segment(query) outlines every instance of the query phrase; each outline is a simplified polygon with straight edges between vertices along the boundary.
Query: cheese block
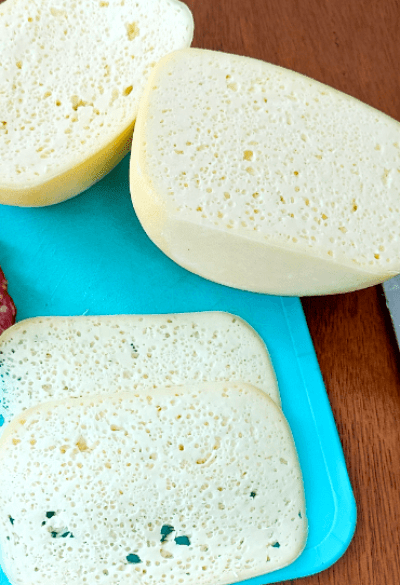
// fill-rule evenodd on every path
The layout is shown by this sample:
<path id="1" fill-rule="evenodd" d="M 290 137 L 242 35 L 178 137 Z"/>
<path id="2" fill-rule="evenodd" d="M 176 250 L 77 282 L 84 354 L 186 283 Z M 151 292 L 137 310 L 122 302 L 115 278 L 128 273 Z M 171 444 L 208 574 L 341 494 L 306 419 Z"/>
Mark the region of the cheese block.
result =
<path id="1" fill-rule="evenodd" d="M 197 49 L 186 49 L 164 57 L 153 71 L 141 101 L 132 147 L 130 184 L 134 208 L 147 234 L 162 251 L 183 267 L 208 279 L 230 286 L 257 292 L 282 295 L 313 295 L 337 293 L 358 289 L 379 283 L 400 272 L 400 126 L 398 122 L 353 98 L 297 73 L 251 58 Z"/>
<path id="2" fill-rule="evenodd" d="M 100 391 L 117 392 L 144 389 L 150 393 L 158 386 L 179 385 L 188 382 L 242 380 L 260 388 L 280 406 L 278 385 L 266 346 L 254 329 L 241 319 L 231 314 L 218 312 L 188 314 L 57 317 L 34 318 L 19 322 L 0 336 L 0 434 L 11 419 L 25 409 L 44 401 L 95 394 Z"/>
<path id="3" fill-rule="evenodd" d="M 159 389 L 150 393 L 144 389 L 134 392 L 44 403 L 23 413 L 9 425 L 0 443 L 0 541 L 4 570 L 12 585 L 109 585 L 166 585 L 171 583 L 191 585 L 222 585 L 273 571 L 287 565 L 300 555 L 306 543 L 307 525 L 303 483 L 293 438 L 280 408 L 264 392 L 243 383 L 212 383 Z"/>
<path id="4" fill-rule="evenodd" d="M 39 206 L 57 203 L 78 194 L 100 179 L 118 163 L 129 150 L 140 96 L 152 68 L 161 57 L 170 52 L 190 45 L 193 33 L 193 18 L 186 5 L 176 0 L 84 0 L 69 2 L 65 0 L 7 0 L 0 8 L 0 203 L 21 206 Z"/>

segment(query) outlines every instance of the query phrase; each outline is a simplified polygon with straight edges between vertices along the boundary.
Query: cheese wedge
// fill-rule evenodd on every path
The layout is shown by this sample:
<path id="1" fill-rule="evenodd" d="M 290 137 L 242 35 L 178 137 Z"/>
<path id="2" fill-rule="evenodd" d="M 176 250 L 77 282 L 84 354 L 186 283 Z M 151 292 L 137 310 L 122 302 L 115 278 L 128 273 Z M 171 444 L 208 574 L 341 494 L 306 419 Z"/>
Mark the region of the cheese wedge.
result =
<path id="1" fill-rule="evenodd" d="M 284 295 L 317 295 L 350 291 L 379 283 L 400 272 L 400 126 L 398 122 L 353 98 L 297 73 L 250 58 L 197 49 L 186 49 L 165 57 L 153 71 L 141 102 L 132 147 L 130 184 L 134 208 L 147 234 L 162 251 L 183 267 L 208 279 L 233 287 L 264 293 Z"/>
<path id="2" fill-rule="evenodd" d="M 242 380 L 260 388 L 280 406 L 278 385 L 266 346 L 258 334 L 245 321 L 231 314 L 218 312 L 188 314 L 60 317 L 33 318 L 21 321 L 3 333 L 0 338 L 0 433 L 16 414 L 43 401 L 96 394 L 100 392 L 119 392 L 143 389 L 151 393 L 156 387 L 187 383 Z"/>
<path id="3" fill-rule="evenodd" d="M 65 0 L 7 0 L 0 8 L 0 203 L 21 206 L 38 206 L 54 204 L 78 194 L 100 179 L 128 153 L 140 96 L 152 68 L 161 57 L 170 52 L 190 45 L 193 34 L 193 18 L 186 5 L 176 0 L 82 0 L 70 3 Z"/>
<path id="4" fill-rule="evenodd" d="M 273 571 L 291 563 L 305 548 L 307 525 L 303 482 L 292 435 L 280 408 L 264 392 L 243 383 L 215 383 L 158 389 L 150 393 L 145 388 L 135 392 L 44 403 L 23 413 L 9 425 L 0 443 L 0 542 L 5 572 L 13 585 L 65 585 L 120 584 L 166 585 L 172 583 L 223 585 Z"/>

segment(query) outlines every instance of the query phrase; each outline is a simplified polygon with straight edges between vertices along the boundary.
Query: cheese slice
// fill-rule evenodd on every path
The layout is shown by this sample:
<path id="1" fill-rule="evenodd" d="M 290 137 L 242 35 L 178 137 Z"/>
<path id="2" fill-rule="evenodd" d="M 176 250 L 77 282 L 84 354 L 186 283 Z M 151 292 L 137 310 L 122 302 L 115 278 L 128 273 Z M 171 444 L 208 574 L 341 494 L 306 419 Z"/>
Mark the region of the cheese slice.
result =
<path id="1" fill-rule="evenodd" d="M 144 389 L 150 393 L 157 387 L 187 383 L 242 380 L 260 388 L 280 406 L 279 391 L 273 367 L 266 346 L 258 334 L 245 321 L 231 314 L 219 312 L 160 315 L 130 315 L 32 318 L 22 321 L 5 331 L 0 337 L 0 434 L 13 417 L 22 411 L 41 402 L 70 397 L 78 397 L 105 392 L 109 393 Z"/>
<path id="2" fill-rule="evenodd" d="M 134 392 L 44 403 L 25 412 L 10 424 L 0 442 L 0 540 L 4 570 L 14 585 L 53 585 L 57 583 L 83 585 L 116 583 L 121 584 L 166 585 L 172 583 L 195 583 L 201 585 L 223 585 L 273 571 L 287 565 L 297 558 L 304 548 L 307 535 L 307 524 L 303 483 L 293 438 L 281 410 L 264 392 L 244 383 L 211 383 L 156 389 L 153 393 L 143 388 Z"/>
<path id="3" fill-rule="evenodd" d="M 263 293 L 298 296 L 336 293 L 363 288 L 383 281 L 400 272 L 400 125 L 396 121 L 351 97 L 297 73 L 260 61 L 240 56 L 196 49 L 185 49 L 165 57 L 153 71 L 141 101 L 132 147 L 130 184 L 133 205 L 145 231 L 157 246 L 178 264 L 208 279 L 233 287 Z"/>

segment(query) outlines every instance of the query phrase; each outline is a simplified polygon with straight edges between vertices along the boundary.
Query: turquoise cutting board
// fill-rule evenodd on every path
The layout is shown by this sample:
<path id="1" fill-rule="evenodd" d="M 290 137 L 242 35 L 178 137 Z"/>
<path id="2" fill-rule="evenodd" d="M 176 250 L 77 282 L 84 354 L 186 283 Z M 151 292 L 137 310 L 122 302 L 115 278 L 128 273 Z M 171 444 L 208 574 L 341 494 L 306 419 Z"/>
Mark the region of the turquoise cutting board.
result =
<path id="1" fill-rule="evenodd" d="M 43 208 L 16 208 L 0 205 L 0 263 L 9 281 L 9 289 L 17 307 L 17 320 L 36 316 L 97 314 L 162 313 L 219 310 L 236 314 L 251 324 L 268 346 L 278 379 L 284 412 L 292 428 L 304 477 L 309 525 L 309 537 L 305 551 L 294 563 L 285 569 L 249 580 L 243 583 L 266 584 L 293 579 L 319 572 L 334 563 L 345 551 L 353 535 L 356 521 L 356 507 L 338 435 L 299 298 L 283 298 L 244 292 L 212 283 L 188 272 L 169 259 L 148 239 L 134 213 L 129 194 L 129 161 L 127 156 L 107 177 L 80 196 L 55 206 Z M 6 585 L 8 581 L 0 570 L 0 585 Z"/>

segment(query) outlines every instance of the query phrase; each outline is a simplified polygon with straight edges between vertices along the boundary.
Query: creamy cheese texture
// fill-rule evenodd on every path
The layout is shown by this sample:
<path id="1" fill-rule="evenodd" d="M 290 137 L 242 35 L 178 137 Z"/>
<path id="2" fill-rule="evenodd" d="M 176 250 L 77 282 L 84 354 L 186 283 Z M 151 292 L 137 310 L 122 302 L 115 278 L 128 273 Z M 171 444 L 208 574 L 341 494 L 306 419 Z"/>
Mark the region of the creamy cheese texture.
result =
<path id="1" fill-rule="evenodd" d="M 55 583 L 121 585 L 136 583 L 147 585 L 181 584 L 223 585 L 272 571 L 292 563 L 304 549 L 307 535 L 307 524 L 302 476 L 291 432 L 280 408 L 264 392 L 243 383 L 214 383 L 128 393 L 46 403 L 25 412 L 10 424 L 0 443 L 0 541 L 5 571 L 13 585 L 51 585 Z"/>
<path id="2" fill-rule="evenodd" d="M 223 284 L 249 290 L 278 294 L 322 294 L 356 289 L 385 280 L 400 271 L 400 126 L 396 121 L 351 97 L 294 72 L 250 58 L 198 49 L 186 49 L 165 57 L 153 72 L 142 100 L 135 132 L 131 163 L 131 191 L 133 204 L 145 230 L 157 245 L 173 259 L 192 271 Z"/>
<path id="3" fill-rule="evenodd" d="M 30 0 L 7 0 L 0 8 L 0 203 L 20 205 L 41 205 L 54 203 L 76 194 L 98 180 L 118 162 L 129 150 L 139 99 L 151 70 L 160 58 L 170 52 L 190 45 L 193 33 L 192 15 L 186 5 L 175 0 L 85 0 L 78 2 Z"/>
<path id="4" fill-rule="evenodd" d="M 242 380 L 261 389 L 280 406 L 280 396 L 274 370 L 265 344 L 253 328 L 237 316 L 221 312 L 156 315 L 129 315 L 33 318 L 19 322 L 0 336 L 0 435 L 14 416 L 24 410 L 41 402 L 71 397 L 78 397 L 105 392 L 120 392 L 145 388 L 150 394 L 156 387 L 178 385 L 191 381 L 192 383 Z"/>

